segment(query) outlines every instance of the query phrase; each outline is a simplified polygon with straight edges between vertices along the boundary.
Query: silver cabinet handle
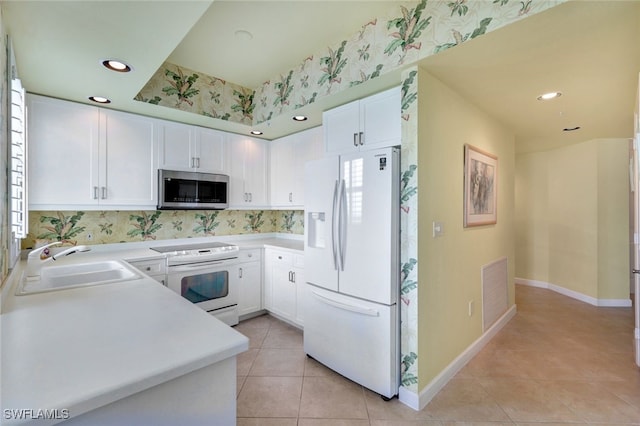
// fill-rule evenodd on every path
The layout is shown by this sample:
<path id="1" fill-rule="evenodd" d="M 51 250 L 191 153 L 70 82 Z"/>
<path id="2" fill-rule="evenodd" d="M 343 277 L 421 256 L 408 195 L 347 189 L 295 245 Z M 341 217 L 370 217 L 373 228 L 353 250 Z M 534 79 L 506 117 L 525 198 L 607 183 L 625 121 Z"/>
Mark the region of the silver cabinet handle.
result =
<path id="1" fill-rule="evenodd" d="M 353 142 L 354 146 L 358 147 L 358 135 L 359 134 L 355 133 L 353 135 Z"/>
<path id="2" fill-rule="evenodd" d="M 98 186 L 94 186 L 93 188 L 94 190 L 94 194 L 93 198 L 97 200 L 99 198 L 98 191 Z"/>
<path id="3" fill-rule="evenodd" d="M 292 202 L 292 192 L 290 192 L 289 195 L 289 202 Z"/>
<path id="4" fill-rule="evenodd" d="M 364 145 L 364 139 L 363 132 L 359 132 L 359 143 L 361 146 Z"/>
<path id="5" fill-rule="evenodd" d="M 252 202 L 252 194 L 250 191 L 248 194 L 248 201 L 251 202 Z"/>
<path id="6" fill-rule="evenodd" d="M 632 273 L 636 274 L 640 274 L 640 270 L 636 269 L 632 269 Z"/>
<path id="7" fill-rule="evenodd" d="M 102 188 L 101 186 L 102 195 L 101 199 L 107 199 L 107 188 L 103 186 Z"/>
<path id="8" fill-rule="evenodd" d="M 239 268 L 239 278 L 242 278 L 243 276 L 243 268 Z"/>

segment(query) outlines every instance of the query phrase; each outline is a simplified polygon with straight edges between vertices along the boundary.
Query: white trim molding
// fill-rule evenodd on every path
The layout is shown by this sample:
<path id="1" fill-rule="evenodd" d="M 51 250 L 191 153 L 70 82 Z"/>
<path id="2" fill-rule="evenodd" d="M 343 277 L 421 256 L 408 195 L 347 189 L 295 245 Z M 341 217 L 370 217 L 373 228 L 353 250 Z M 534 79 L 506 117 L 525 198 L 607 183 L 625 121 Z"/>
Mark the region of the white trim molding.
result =
<path id="1" fill-rule="evenodd" d="M 599 299 L 553 284 L 542 281 L 519 278 L 515 278 L 515 284 L 548 289 L 571 298 L 584 302 L 597 307 L 631 307 L 632 303 L 630 299 Z"/>
<path id="2" fill-rule="evenodd" d="M 514 317 L 517 311 L 516 305 L 512 305 L 490 328 L 455 359 L 418 394 L 410 391 L 403 387 L 400 387 L 398 397 L 399 401 L 417 411 L 422 410 L 435 396 L 474 356 L 478 354 L 487 343 Z"/>

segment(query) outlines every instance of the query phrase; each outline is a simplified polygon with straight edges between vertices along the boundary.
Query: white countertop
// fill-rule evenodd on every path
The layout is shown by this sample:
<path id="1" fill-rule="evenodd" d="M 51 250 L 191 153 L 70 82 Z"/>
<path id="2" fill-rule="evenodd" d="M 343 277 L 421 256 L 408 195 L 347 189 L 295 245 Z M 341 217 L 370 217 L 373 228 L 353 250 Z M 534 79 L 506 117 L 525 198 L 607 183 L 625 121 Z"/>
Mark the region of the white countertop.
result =
<path id="1" fill-rule="evenodd" d="M 144 278 L 140 280 L 11 297 L 2 318 L 2 408 L 67 409 L 71 415 L 75 416 L 230 357 L 248 349 L 248 340 L 239 333 L 151 279 Z"/>
<path id="2" fill-rule="evenodd" d="M 15 288 L 26 262 L 22 261 L 12 275 L 13 279 L 3 291 L 4 303 L 1 317 L 2 379 L 1 395 L 2 409 L 66 409 L 73 417 L 248 350 L 248 339 L 225 324 L 152 279 L 144 277 L 139 280 L 15 296 Z M 189 238 L 185 241 L 172 240 L 92 246 L 92 251 L 62 258 L 55 264 L 80 263 L 104 259 L 144 260 L 164 257 L 149 246 L 197 242 Z M 303 250 L 303 240 L 299 237 L 279 238 L 273 235 L 262 236 L 214 238 L 237 244 L 242 248 L 276 247 L 291 250 Z M 2 410 L 2 424 L 29 424 L 28 420 L 6 419 Z M 32 420 L 39 425 L 56 423 L 43 420 Z"/>
<path id="3" fill-rule="evenodd" d="M 302 235 L 288 234 L 269 233 L 267 234 L 252 234 L 205 237 L 150 241 L 130 243 L 119 243 L 113 244 L 93 245 L 91 252 L 75 255 L 69 257 L 81 256 L 105 258 L 109 258 L 109 256 L 116 256 L 121 259 L 132 260 L 143 260 L 163 257 L 163 255 L 150 249 L 150 247 L 198 243 L 210 241 L 231 243 L 237 245 L 242 249 L 272 247 L 282 249 L 300 251 L 304 251 L 304 241 Z"/>
<path id="4" fill-rule="evenodd" d="M 1 409 L 67 409 L 73 417 L 248 350 L 248 339 L 233 329 L 155 281 L 144 276 L 139 280 L 18 296 L 14 295 L 25 261 L 15 269 L 10 287 L 3 289 L 4 303 L 1 317 Z M 93 251 L 63 258 L 55 264 L 88 262 L 102 259 L 144 260 L 164 257 L 148 247 L 156 245 L 178 244 L 184 241 L 167 240 L 153 242 L 92 246 Z M 279 238 L 273 235 L 244 237 L 218 237 L 214 240 L 232 242 L 243 248 L 274 247 L 291 250 L 304 250 L 301 237 Z M 3 424 L 29 424 L 28 420 L 7 420 L 2 410 Z M 39 425 L 54 424 L 44 420 L 32 420 Z M 183 243 L 196 242 L 190 238 Z"/>

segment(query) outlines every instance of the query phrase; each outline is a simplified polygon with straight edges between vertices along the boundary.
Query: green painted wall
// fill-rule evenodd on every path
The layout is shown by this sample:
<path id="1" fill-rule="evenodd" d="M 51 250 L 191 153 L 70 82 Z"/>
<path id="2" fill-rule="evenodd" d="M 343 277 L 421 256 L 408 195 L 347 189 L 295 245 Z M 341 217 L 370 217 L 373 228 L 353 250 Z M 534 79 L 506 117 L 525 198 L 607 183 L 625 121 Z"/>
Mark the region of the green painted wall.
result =
<path id="1" fill-rule="evenodd" d="M 555 285 L 598 299 L 629 299 L 629 221 L 628 216 L 629 178 L 628 139 L 601 139 L 588 141 L 562 148 L 533 154 L 519 154 L 516 161 L 516 209 L 518 220 L 517 226 L 516 273 L 517 278 L 539 281 Z"/>
<path id="2" fill-rule="evenodd" d="M 419 347 L 419 389 L 424 388 L 460 354 L 482 335 L 481 267 L 506 256 L 508 260 L 508 288 L 509 306 L 514 304 L 514 179 L 514 135 L 495 120 L 425 71 L 420 69 L 418 87 L 418 161 L 420 172 L 418 179 L 418 261 L 420 268 L 418 273 Z M 467 143 L 498 156 L 498 179 L 497 184 L 498 212 L 497 225 L 463 228 L 463 201 L 464 147 Z M 435 220 L 444 224 L 444 235 L 432 238 L 432 224 Z M 471 318 L 468 314 L 468 302 L 473 301 L 476 308 Z"/>

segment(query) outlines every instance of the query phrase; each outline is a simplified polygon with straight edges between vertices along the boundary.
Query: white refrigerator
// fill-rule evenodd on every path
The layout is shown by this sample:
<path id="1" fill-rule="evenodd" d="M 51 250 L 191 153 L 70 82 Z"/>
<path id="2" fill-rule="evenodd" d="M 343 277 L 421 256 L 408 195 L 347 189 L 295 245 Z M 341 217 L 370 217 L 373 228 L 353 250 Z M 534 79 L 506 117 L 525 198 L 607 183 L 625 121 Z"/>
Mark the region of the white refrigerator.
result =
<path id="1" fill-rule="evenodd" d="M 385 148 L 374 150 L 356 152 L 309 162 L 305 165 L 305 300 L 304 350 L 306 354 L 340 374 L 387 398 L 397 395 L 400 381 L 399 314 L 399 243 L 400 179 L 399 148 Z"/>

